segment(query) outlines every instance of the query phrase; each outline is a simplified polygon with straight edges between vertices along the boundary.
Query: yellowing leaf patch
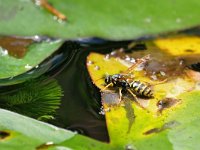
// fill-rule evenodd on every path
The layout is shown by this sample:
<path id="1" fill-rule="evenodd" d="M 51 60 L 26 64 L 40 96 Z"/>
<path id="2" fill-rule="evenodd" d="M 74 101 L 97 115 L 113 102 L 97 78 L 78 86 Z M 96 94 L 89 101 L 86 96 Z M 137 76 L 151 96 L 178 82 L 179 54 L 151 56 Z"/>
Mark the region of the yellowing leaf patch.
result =
<path id="1" fill-rule="evenodd" d="M 140 103 L 144 108 L 141 107 L 134 102 L 134 98 L 128 93 L 123 93 L 123 97 L 121 102 L 117 101 L 118 97 L 118 87 L 112 88 L 104 89 L 105 85 L 104 78 L 105 80 L 105 74 L 113 75 L 122 72 L 128 68 L 123 58 L 117 57 L 111 57 L 107 60 L 107 55 L 92 53 L 87 57 L 87 67 L 94 84 L 101 89 L 102 95 L 102 100 L 106 116 L 106 120 L 108 128 L 111 144 L 119 147 L 120 148 L 131 147 L 137 149 L 147 150 L 162 149 L 179 149 L 185 146 L 191 147 L 195 149 L 200 146 L 196 141 L 196 137 L 200 138 L 200 134 L 197 132 L 198 128 L 197 124 L 200 124 L 198 117 L 199 115 L 198 109 L 200 109 L 200 104 L 199 81 L 193 78 L 187 71 L 191 71 L 188 67 L 192 57 L 187 57 L 184 49 L 193 49 L 196 56 L 199 52 L 198 47 L 199 41 L 199 37 L 186 37 L 178 38 L 160 39 L 153 41 L 149 41 L 145 43 L 147 46 L 147 50 L 143 51 L 132 52 L 129 56 L 135 58 L 140 58 L 150 53 L 151 58 L 141 72 L 134 70 L 132 74 L 136 76 L 132 79 L 134 80 L 138 79 L 147 83 L 150 84 L 154 93 L 154 98 L 147 98 L 137 97 Z M 164 78 L 168 80 L 161 84 L 156 84 Z M 197 57 L 194 57 L 193 62 L 198 62 Z M 184 137 L 191 137 L 195 136 L 195 139 L 188 139 Z M 154 45 L 153 47 L 153 43 L 156 43 L 156 51 Z M 184 61 L 181 59 L 182 55 L 184 55 Z M 184 135 L 179 136 L 183 131 Z"/>

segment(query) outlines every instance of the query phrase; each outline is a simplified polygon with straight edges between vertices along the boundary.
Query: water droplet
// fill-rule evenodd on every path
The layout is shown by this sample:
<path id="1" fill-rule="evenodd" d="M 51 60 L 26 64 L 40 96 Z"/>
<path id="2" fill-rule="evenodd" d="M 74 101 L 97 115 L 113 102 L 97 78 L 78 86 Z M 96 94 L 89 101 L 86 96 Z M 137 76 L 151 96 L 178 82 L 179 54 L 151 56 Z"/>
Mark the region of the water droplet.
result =
<path id="1" fill-rule="evenodd" d="M 35 0 L 35 4 L 39 6 L 40 4 L 41 6 L 41 0 Z"/>
<path id="2" fill-rule="evenodd" d="M 87 65 L 91 65 L 95 63 L 94 62 L 89 60 L 87 63 Z"/>
<path id="3" fill-rule="evenodd" d="M 26 64 L 25 67 L 25 69 L 33 69 L 31 68 L 33 67 L 28 64 Z"/>
<path id="4" fill-rule="evenodd" d="M 7 56 L 8 54 L 8 50 L 4 49 L 1 47 L 0 48 L 0 55 L 3 56 Z"/>
<path id="5" fill-rule="evenodd" d="M 94 69 L 96 70 L 100 70 L 100 67 L 99 66 L 95 66 Z"/>
<path id="6" fill-rule="evenodd" d="M 53 143 L 54 142 L 50 141 L 45 144 L 47 145 L 52 145 Z"/>
<path id="7" fill-rule="evenodd" d="M 145 65 L 146 64 L 139 64 L 136 68 L 135 70 L 138 71 L 142 71 L 144 69 Z"/>
<path id="8" fill-rule="evenodd" d="M 161 71 L 160 70 L 160 74 L 163 76 L 167 75 L 166 74 L 165 72 Z"/>
<path id="9" fill-rule="evenodd" d="M 99 115 L 100 114 L 101 115 L 105 115 L 106 112 L 110 112 L 110 108 L 109 107 L 104 109 L 103 105 L 100 109 Z"/>
<path id="10" fill-rule="evenodd" d="M 182 20 L 179 18 L 177 18 L 176 21 L 176 23 L 180 23 Z"/>
<path id="11" fill-rule="evenodd" d="M 130 61 L 132 59 L 127 55 L 126 54 L 125 59 L 126 61 Z"/>
<path id="12" fill-rule="evenodd" d="M 40 36 L 36 35 L 33 37 L 34 41 L 40 41 Z"/>
<path id="13" fill-rule="evenodd" d="M 157 76 L 156 75 L 152 75 L 150 76 L 153 80 L 157 80 Z"/>
<path id="14" fill-rule="evenodd" d="M 105 60 L 109 60 L 110 59 L 110 55 L 108 54 L 106 54 L 104 58 Z"/>
<path id="15" fill-rule="evenodd" d="M 136 149 L 133 145 L 129 144 L 128 143 L 125 147 L 125 150 L 136 150 Z"/>
<path id="16" fill-rule="evenodd" d="M 132 63 L 136 63 L 136 60 L 133 58 L 131 58 L 130 62 Z"/>
<path id="17" fill-rule="evenodd" d="M 151 23 L 152 21 L 153 20 L 149 17 L 147 18 L 146 18 L 143 20 L 147 23 Z"/>
<path id="18" fill-rule="evenodd" d="M 64 20 L 57 18 L 57 20 L 60 24 L 64 24 L 66 22 Z"/>
<path id="19" fill-rule="evenodd" d="M 118 52 L 114 51 L 112 51 L 110 54 L 113 56 L 114 55 Z"/>

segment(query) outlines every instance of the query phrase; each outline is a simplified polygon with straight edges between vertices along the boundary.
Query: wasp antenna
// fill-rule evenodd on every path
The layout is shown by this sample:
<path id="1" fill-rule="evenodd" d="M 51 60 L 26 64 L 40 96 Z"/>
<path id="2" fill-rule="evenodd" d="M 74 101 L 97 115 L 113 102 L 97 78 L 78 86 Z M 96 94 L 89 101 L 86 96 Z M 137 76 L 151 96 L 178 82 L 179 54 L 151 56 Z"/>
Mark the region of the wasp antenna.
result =
<path id="1" fill-rule="evenodd" d="M 96 82 L 104 78 L 103 76 L 102 78 L 100 78 L 94 81 L 95 82 Z"/>

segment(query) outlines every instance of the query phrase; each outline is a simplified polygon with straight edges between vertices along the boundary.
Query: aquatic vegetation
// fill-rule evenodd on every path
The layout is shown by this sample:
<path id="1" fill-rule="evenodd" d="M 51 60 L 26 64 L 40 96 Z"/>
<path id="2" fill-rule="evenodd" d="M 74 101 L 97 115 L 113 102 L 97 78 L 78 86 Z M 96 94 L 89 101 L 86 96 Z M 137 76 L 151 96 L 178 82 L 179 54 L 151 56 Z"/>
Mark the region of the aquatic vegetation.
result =
<path id="1" fill-rule="evenodd" d="M 0 107 L 6 109 L 11 110 L 18 113 L 31 117 L 42 120 L 43 119 L 52 119 L 55 114 L 56 110 L 59 108 L 60 104 L 61 98 L 63 94 L 61 87 L 60 87 L 55 79 L 49 79 L 41 78 L 41 77 L 38 79 L 33 79 L 24 83 L 22 83 L 17 89 L 16 87 L 12 90 L 0 93 Z"/>
<path id="2" fill-rule="evenodd" d="M 135 150 L 140 149 L 144 150 L 159 149 L 198 149 L 200 135 L 197 131 L 200 124 L 199 118 L 200 80 L 200 48 L 199 27 L 200 1 L 196 0 L 157 1 L 153 0 L 132 1 L 108 0 L 95 1 L 69 0 L 12 0 L 6 1 L 0 0 L 0 109 L 0 125 L 0 149 L 77 149 L 101 149 L 118 149 Z M 16 112 L 37 119 L 35 120 L 9 111 Z M 101 142 L 79 135 L 82 134 L 101 141 Z M 43 123 L 36 120 L 53 124 L 57 127 Z"/>

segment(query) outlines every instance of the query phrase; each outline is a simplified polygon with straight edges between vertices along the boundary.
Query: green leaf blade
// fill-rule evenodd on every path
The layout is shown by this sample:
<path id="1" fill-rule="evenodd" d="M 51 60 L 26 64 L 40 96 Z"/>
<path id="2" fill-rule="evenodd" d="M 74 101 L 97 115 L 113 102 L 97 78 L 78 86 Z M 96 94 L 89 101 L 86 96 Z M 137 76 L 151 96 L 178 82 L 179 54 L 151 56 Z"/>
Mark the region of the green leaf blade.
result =
<path id="1" fill-rule="evenodd" d="M 52 125 L 32 119 L 6 110 L 0 109 L 0 131 L 4 131 L 10 133 L 10 135 L 6 138 L 2 140 L 0 138 L 0 149 L 12 150 L 18 148 L 23 150 L 30 149 L 35 149 L 40 146 L 48 142 L 51 142 L 55 145 L 53 145 L 48 148 L 56 149 L 56 147 L 63 147 L 67 149 L 74 149 L 79 150 L 86 149 L 90 150 L 92 145 L 94 150 L 105 149 L 115 149 L 107 144 L 103 143 L 102 143 L 86 137 L 82 136 L 70 131 L 56 127 Z"/>
<path id="2" fill-rule="evenodd" d="M 200 24 L 198 19 L 200 11 L 199 9 L 200 3 L 198 0 L 191 0 L 189 3 L 187 0 L 167 1 L 146 0 L 128 1 L 123 2 L 114 0 L 110 1 L 102 0 L 104 1 L 90 1 L 86 3 L 80 0 L 74 1 L 73 0 L 63 1 L 50 0 L 50 3 L 58 10 L 66 15 L 68 19 L 68 22 L 60 23 L 53 19 L 53 15 L 52 15 L 42 8 L 40 8 L 34 4 L 31 0 L 24 1 L 16 0 L 9 1 L 9 2 L 1 0 L 0 3 L 0 7 L 3 12 L 0 17 L 0 33 L 4 35 L 21 35 L 25 36 L 42 35 L 71 39 L 89 37 L 98 37 L 117 40 L 138 38 L 142 36 L 151 35 L 186 29 L 197 26 Z"/>

